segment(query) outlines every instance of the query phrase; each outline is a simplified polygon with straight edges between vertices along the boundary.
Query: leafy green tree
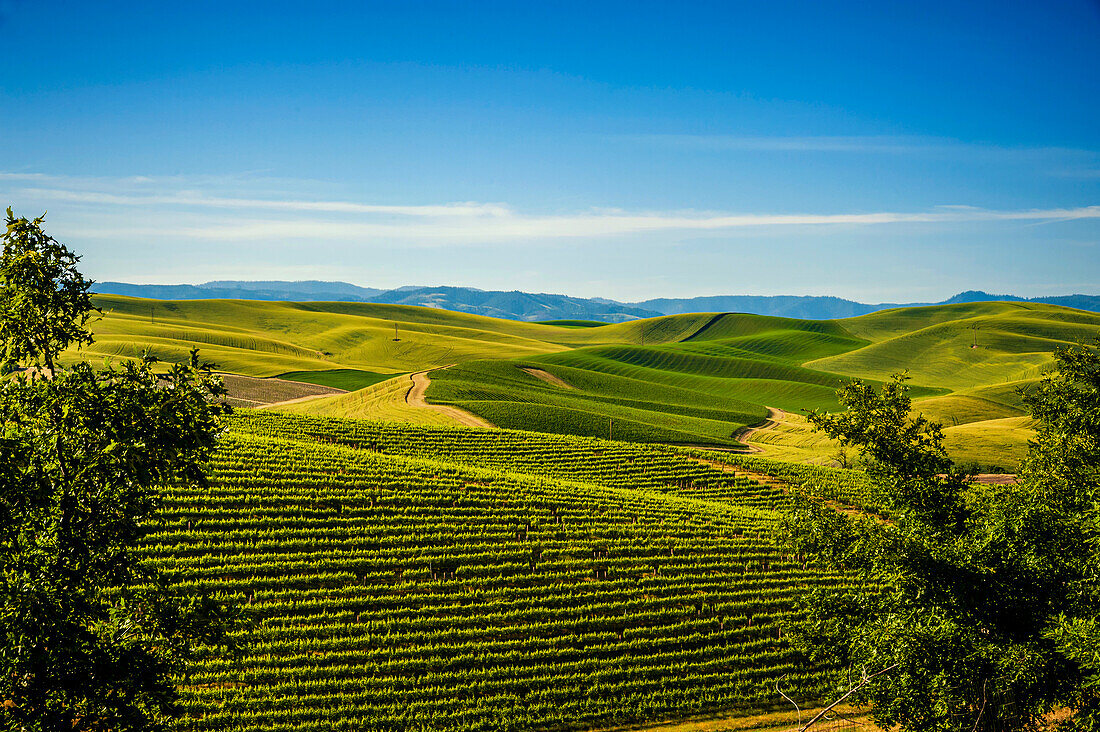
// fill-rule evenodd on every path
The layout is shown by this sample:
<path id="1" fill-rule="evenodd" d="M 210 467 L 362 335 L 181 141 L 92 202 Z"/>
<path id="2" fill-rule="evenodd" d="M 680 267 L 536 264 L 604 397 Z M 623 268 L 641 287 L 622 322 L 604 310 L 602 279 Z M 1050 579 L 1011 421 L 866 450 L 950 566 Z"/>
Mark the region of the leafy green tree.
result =
<path id="1" fill-rule="evenodd" d="M 869 706 L 872 717 L 883 729 L 898 724 L 911 731 L 1027 730 L 1037 727 L 1056 708 L 1073 708 L 1070 724 L 1096 731 L 1098 679 L 1096 619 L 1100 606 L 1097 486 L 1100 428 L 1100 357 L 1093 348 L 1060 349 L 1055 355 L 1056 368 L 1026 399 L 1039 426 L 1019 483 L 1011 486 L 975 486 L 953 466 L 944 449 L 941 427 L 913 414 L 904 376 L 896 376 L 878 391 L 858 380 L 839 390 L 840 401 L 848 410 L 838 414 L 810 413 L 809 421 L 842 444 L 856 446 L 880 488 L 881 515 L 849 518 L 811 498 L 800 496 L 782 522 L 782 535 L 796 550 L 814 554 L 825 564 L 851 572 L 858 582 L 854 587 L 816 589 L 804 598 L 805 619 L 792 630 L 795 644 L 814 660 L 839 667 L 849 699 Z"/>
<path id="2" fill-rule="evenodd" d="M 121 731 L 158 729 L 177 712 L 174 676 L 185 672 L 200 646 L 228 645 L 237 610 L 217 597 L 176 597 L 134 549 L 160 505 L 158 489 L 169 484 L 205 486 L 202 464 L 215 447 L 224 408 L 215 401 L 224 391 L 217 376 L 193 354 L 189 363 L 173 365 L 165 376 L 153 373 L 153 357 L 96 370 L 84 362 L 65 370 L 55 359 L 72 342 L 92 342 L 83 325 L 88 315 L 87 282 L 71 266 L 77 259 L 39 229 L 41 221 L 17 220 L 14 234 L 9 211 L 9 232 L 0 264 L 5 288 L 25 304 L 5 311 L 5 316 L 22 308 L 51 334 L 41 338 L 10 322 L 3 328 L 5 355 L 51 368 L 52 376 L 18 374 L 0 382 L 0 729 Z M 67 262 L 65 275 L 21 278 L 9 274 L 33 269 L 26 262 Z"/>
<path id="3" fill-rule="evenodd" d="M 94 309 L 88 291 L 93 282 L 85 279 L 76 268 L 79 258 L 42 230 L 43 216 L 30 221 L 24 217 L 16 218 L 9 206 L 0 262 L 0 346 L 4 367 L 19 363 L 29 366 L 43 366 L 52 372 L 57 354 L 67 346 L 89 344 L 93 340 L 85 326 Z"/>
<path id="4" fill-rule="evenodd" d="M 1036 387 L 1022 395 L 1036 421 L 1036 435 L 1020 474 L 1023 496 L 1018 498 L 1015 512 L 1026 511 L 1033 517 L 1025 526 L 1041 525 L 1046 535 L 1044 542 L 1029 542 L 1021 548 L 1027 561 L 1066 579 L 1065 602 L 1043 634 L 1071 664 L 1074 672 L 1064 702 L 1078 711 L 1076 724 L 1093 732 L 1100 732 L 1100 350 L 1084 347 L 1059 350 L 1056 355 L 1057 371 L 1044 377 Z M 1016 538 L 1018 533 L 1011 524 L 1000 531 Z M 1003 523 L 1013 522 L 1013 512 L 1005 512 Z"/>

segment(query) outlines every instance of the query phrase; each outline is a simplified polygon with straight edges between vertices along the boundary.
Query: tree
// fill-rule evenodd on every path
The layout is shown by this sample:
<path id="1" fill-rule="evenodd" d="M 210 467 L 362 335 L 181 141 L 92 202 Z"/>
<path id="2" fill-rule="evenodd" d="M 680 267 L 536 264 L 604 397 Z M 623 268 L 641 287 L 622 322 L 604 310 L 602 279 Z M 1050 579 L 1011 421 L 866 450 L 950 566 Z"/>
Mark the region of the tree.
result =
<path id="1" fill-rule="evenodd" d="M 17 375 L 0 382 L 0 728 L 12 730 L 155 730 L 177 711 L 172 675 L 185 672 L 199 644 L 228 645 L 237 610 L 218 597 L 177 597 L 134 549 L 160 505 L 158 489 L 169 484 L 205 486 L 202 464 L 215 447 L 223 408 L 214 399 L 225 392 L 209 365 L 200 364 L 194 350 L 188 363 L 172 365 L 166 376 L 153 373 L 154 357 L 96 370 L 84 362 L 65 369 L 56 362 L 59 352 L 71 344 L 92 342 L 84 327 L 91 304 L 85 300 L 88 284 L 71 266 L 77 258 L 40 230 L 41 219 L 14 222 L 9 210 L 9 228 L 0 265 L 5 290 L 23 303 L 4 312 L 27 312 L 51 334 L 41 338 L 11 322 L 0 329 L 6 356 L 45 365 L 52 374 Z M 36 270 L 26 263 L 69 263 L 59 270 L 42 264 L 47 276 L 19 277 L 8 274 Z"/>
<path id="2" fill-rule="evenodd" d="M 1023 393 L 1023 397 L 1037 423 L 1036 435 L 1023 466 L 1020 481 L 1026 492 L 1017 510 L 1027 510 L 1036 516 L 1030 523 L 1042 525 L 1049 538 L 1044 542 L 1026 545 L 1026 560 L 1035 565 L 1053 567 L 1056 574 L 1066 576 L 1068 602 L 1053 618 L 1043 634 L 1074 667 L 1073 685 L 1068 689 L 1066 703 L 1078 710 L 1076 722 L 1080 727 L 1096 732 L 1100 731 L 1100 350 L 1093 348 L 1064 348 L 1055 353 L 1057 371 L 1044 377 L 1034 389 Z"/>
<path id="3" fill-rule="evenodd" d="M 1100 669 L 1096 653 L 1097 614 L 1100 610 L 1097 484 L 1100 450 L 1100 355 L 1083 346 L 1055 352 L 1055 370 L 1025 397 L 1039 426 L 1019 482 L 1013 486 L 975 486 L 955 468 L 944 450 L 941 426 L 913 415 L 904 376 L 896 376 L 879 390 L 856 380 L 837 393 L 847 411 L 837 414 L 810 413 L 810 422 L 829 436 L 857 447 L 880 488 L 881 515 L 849 518 L 806 496 L 798 497 L 782 522 L 782 538 L 799 551 L 814 554 L 828 566 L 849 571 L 858 582 L 853 586 L 817 589 L 803 600 L 804 619 L 792 629 L 795 644 L 812 659 L 839 668 L 854 701 L 870 706 L 871 717 L 884 729 L 897 724 L 913 732 L 1035 729 L 1056 707 L 1074 708 L 1070 724 L 1096 731 Z"/>
<path id="4" fill-rule="evenodd" d="M 75 269 L 79 258 L 42 230 L 43 216 L 30 221 L 24 217 L 16 218 L 9 206 L 7 210 L 7 225 L 0 262 L 0 344 L 5 367 L 17 362 L 30 366 L 43 366 L 52 372 L 56 355 L 70 344 L 89 344 L 93 340 L 85 326 L 92 312 L 98 310 L 92 305 L 88 291 L 92 284 Z"/>

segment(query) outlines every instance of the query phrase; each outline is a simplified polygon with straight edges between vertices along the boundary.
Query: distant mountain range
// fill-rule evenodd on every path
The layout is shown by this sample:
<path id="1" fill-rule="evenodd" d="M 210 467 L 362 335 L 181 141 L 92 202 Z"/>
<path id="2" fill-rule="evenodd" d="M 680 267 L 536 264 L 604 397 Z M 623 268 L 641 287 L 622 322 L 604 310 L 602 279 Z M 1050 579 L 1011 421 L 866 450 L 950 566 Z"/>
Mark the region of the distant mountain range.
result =
<path id="1" fill-rule="evenodd" d="M 1100 296 L 1080 294 L 1032 298 L 967 291 L 939 303 L 890 303 L 868 304 L 827 296 L 757 296 L 735 295 L 672 299 L 662 298 L 633 303 L 624 303 L 602 298 L 578 298 L 554 294 L 479 290 L 475 288 L 408 286 L 390 290 L 366 288 L 342 282 L 302 281 L 215 281 L 197 285 L 144 285 L 113 282 L 96 283 L 93 292 L 164 300 L 229 299 L 280 301 L 340 301 L 423 306 L 514 320 L 537 321 L 566 319 L 619 322 L 640 318 L 696 312 L 738 312 L 808 319 L 828 319 L 850 317 L 896 307 L 990 301 L 1038 302 L 1100 312 Z"/>
<path id="2" fill-rule="evenodd" d="M 867 304 L 834 297 L 818 296 L 719 296 L 678 299 L 654 299 L 632 304 L 636 306 L 668 315 L 695 312 L 740 312 L 809 319 L 827 319 L 852 317 L 891 308 L 992 301 L 1012 301 L 1045 303 L 1086 310 L 1100 312 L 1100 296 L 1080 294 L 1032 298 L 991 294 L 980 291 L 965 291 L 941 302 L 889 303 Z"/>
<path id="3" fill-rule="evenodd" d="M 197 285 L 141 285 L 113 282 L 96 283 L 92 290 L 98 293 L 157 299 L 235 299 L 289 301 L 340 301 L 423 306 L 506 319 L 529 321 L 573 319 L 619 322 L 662 315 L 658 312 L 612 301 L 577 298 L 562 295 L 491 291 L 460 287 L 403 287 L 387 291 L 361 287 L 341 282 L 266 282 L 216 281 Z"/>

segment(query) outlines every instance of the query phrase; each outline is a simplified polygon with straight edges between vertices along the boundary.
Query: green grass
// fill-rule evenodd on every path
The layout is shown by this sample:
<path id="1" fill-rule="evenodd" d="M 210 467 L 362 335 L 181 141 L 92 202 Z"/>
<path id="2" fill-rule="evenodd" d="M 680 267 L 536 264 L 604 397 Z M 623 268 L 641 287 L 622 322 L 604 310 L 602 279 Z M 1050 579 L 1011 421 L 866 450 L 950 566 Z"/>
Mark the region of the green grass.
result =
<path id="1" fill-rule="evenodd" d="M 921 412 L 926 416 L 947 426 L 956 426 L 986 420 L 1022 416 L 1027 412 L 1017 389 L 1025 389 L 1036 382 L 1031 380 L 965 389 L 948 395 L 918 400 L 914 403 L 914 410 Z"/>
<path id="2" fill-rule="evenodd" d="M 590 436 L 607 436 L 609 427 L 617 438 L 648 442 L 697 442 L 733 444 L 732 433 L 743 424 L 760 420 L 767 411 L 758 405 L 728 397 L 702 398 L 698 392 L 676 386 L 577 368 L 562 368 L 542 362 L 477 361 L 433 373 L 427 396 L 434 402 L 453 404 L 473 412 L 501 427 Z M 548 383 L 520 370 L 521 364 L 541 368 L 561 378 L 575 388 L 565 389 Z"/>
<path id="3" fill-rule="evenodd" d="M 660 328 L 635 322 L 636 342 L 587 346 L 517 361 L 546 369 L 578 388 L 571 395 L 530 381 L 502 389 L 485 367 L 475 366 L 442 377 L 463 385 L 431 387 L 429 398 L 456 403 L 502 425 L 597 435 L 610 418 L 624 419 L 624 433 L 633 439 L 685 441 L 684 431 L 692 433 L 694 442 L 728 444 L 726 427 L 758 420 L 762 414 L 742 405 L 773 406 L 796 414 L 803 409 L 839 409 L 834 390 L 852 376 L 879 381 L 898 371 L 909 370 L 916 409 L 949 427 L 974 426 L 950 432 L 949 449 L 958 459 L 973 462 L 986 451 L 988 459 L 1015 466 L 1026 447 L 1029 430 L 1013 422 L 998 423 L 1026 413 L 1015 389 L 1034 380 L 1050 365 L 1053 348 L 1095 338 L 1100 331 L 1100 315 L 1040 304 L 981 303 L 927 308 L 906 308 L 838 321 L 810 321 L 736 314 L 702 314 L 693 321 L 693 331 L 667 321 Z M 784 449 L 820 460 L 826 447 L 796 434 L 792 427 Z M 636 411 L 614 410 L 606 405 L 613 396 L 634 398 L 621 406 L 636 410 L 644 399 L 652 416 L 642 421 Z M 698 411 L 718 407 L 717 425 Z M 642 346 L 643 332 L 654 336 Z M 676 339 L 668 331 L 679 326 Z"/>
<path id="4" fill-rule="evenodd" d="M 335 369 L 322 371 L 297 371 L 278 375 L 278 378 L 295 381 L 333 387 L 347 391 L 359 390 L 388 379 L 393 378 L 393 374 L 385 373 L 385 374 L 353 369 Z"/>
<path id="5" fill-rule="evenodd" d="M 93 326 L 97 342 L 85 352 L 66 354 L 65 359 L 137 358 L 146 350 L 166 361 L 184 361 L 193 346 L 225 371 L 253 376 L 274 376 L 353 390 L 373 386 L 393 375 L 457 364 L 455 368 L 435 374 L 427 398 L 469 409 L 495 424 L 583 435 L 605 435 L 609 424 L 627 439 L 728 445 L 736 428 L 762 419 L 765 405 L 796 413 L 804 409 L 837 410 L 835 389 L 851 376 L 880 381 L 896 371 L 909 370 L 919 410 L 953 428 L 1024 415 L 1015 387 L 1035 380 L 1051 363 L 1051 351 L 1059 346 L 1093 339 L 1100 331 L 1100 314 L 1035 303 L 983 303 L 896 309 L 844 320 L 817 321 L 728 313 L 698 313 L 611 324 L 581 321 L 517 322 L 419 307 L 354 303 L 283 303 L 240 301 L 155 301 L 115 296 L 96 296 L 106 315 Z M 411 409 L 375 392 L 344 401 L 332 413 L 378 415 L 415 421 Z M 523 365 L 547 370 L 576 388 L 563 390 L 517 370 Z M 958 443 L 971 453 L 994 441 L 974 439 Z M 1018 440 L 1027 430 L 988 430 Z"/>
<path id="6" fill-rule="evenodd" d="M 755 432 L 746 439 L 746 443 L 762 450 L 761 456 L 774 460 L 826 465 L 832 465 L 836 463 L 840 445 L 822 433 L 814 430 L 804 415 L 785 411 L 775 426 Z M 848 449 L 852 457 L 856 451 Z"/>
<path id="7" fill-rule="evenodd" d="M 473 362 L 434 375 L 428 398 L 465 408 L 500 426 L 583 435 L 607 435 L 609 428 L 621 438 L 642 441 L 726 445 L 738 445 L 733 435 L 741 427 L 764 419 L 767 405 L 793 411 L 805 408 L 838 409 L 835 391 L 846 379 L 839 375 L 802 367 L 800 362 L 865 346 L 836 323 L 733 314 L 702 314 L 687 322 L 669 317 L 649 324 L 637 322 L 639 343 L 591 346 L 509 362 Z M 518 370 L 521 365 L 545 369 L 575 388 L 563 391 Z M 944 391 L 926 388 L 915 391 L 921 396 Z M 639 345 L 644 332 L 648 345 Z"/>
<path id="8" fill-rule="evenodd" d="M 563 365 L 586 364 L 587 368 L 597 369 L 602 363 L 602 370 L 613 371 L 635 369 L 668 373 L 672 379 L 679 375 L 723 379 L 765 379 L 833 386 L 840 380 L 839 376 L 768 359 L 698 354 L 678 345 L 643 347 L 635 346 L 608 346 L 575 350 L 558 356 L 536 359 L 545 363 L 554 363 Z"/>
<path id="9" fill-rule="evenodd" d="M 1031 420 L 1025 416 L 988 417 L 997 409 L 984 402 L 972 407 L 978 416 L 955 425 L 927 408 L 927 404 L 940 401 L 932 399 L 914 403 L 914 412 L 944 423 L 945 447 L 948 454 L 957 464 L 976 469 L 980 472 L 1016 472 L 1026 453 L 1028 440 L 1033 436 Z M 804 416 L 787 413 L 775 427 L 753 433 L 747 440 L 748 444 L 762 450 L 761 456 L 773 460 L 825 465 L 836 465 L 840 445 L 813 429 Z M 849 448 L 845 451 L 849 460 L 857 458 L 857 450 Z M 961 403 L 968 404 L 964 396 Z M 942 399 L 954 399 L 951 395 Z"/>
<path id="10" fill-rule="evenodd" d="M 167 362 L 185 361 L 192 347 L 199 347 L 204 358 L 216 362 L 221 370 L 253 376 L 269 376 L 301 371 L 361 370 L 382 374 L 407 372 L 484 358 L 519 358 L 562 351 L 581 346 L 637 342 L 644 336 L 651 342 L 663 342 L 684 337 L 697 329 L 706 316 L 679 316 L 590 328 L 562 328 L 421 307 L 356 303 L 300 303 L 223 300 L 161 301 L 98 294 L 93 300 L 105 314 L 91 325 L 97 343 L 83 351 L 65 353 L 65 359 L 139 358 L 145 350 Z M 398 340 L 393 340 L 396 322 Z"/>
<path id="11" fill-rule="evenodd" d="M 826 321 L 797 319 L 738 313 L 719 313 L 717 314 L 703 314 L 710 316 L 704 326 L 682 340 L 689 341 L 734 339 L 749 336 L 772 336 L 779 333 L 793 332 L 827 334 L 842 338 L 853 339 L 852 333 L 839 321 Z"/>
<path id="12" fill-rule="evenodd" d="M 840 354 L 868 344 L 862 340 L 832 334 L 801 331 L 778 330 L 774 332 L 739 336 L 718 340 L 690 340 L 677 345 L 684 353 L 696 353 L 728 357 L 765 358 L 782 362 L 800 364 L 810 360 Z"/>
<path id="13" fill-rule="evenodd" d="M 1093 341 L 1100 332 L 1100 314 L 1035 303 L 977 303 L 973 304 L 890 310 L 840 321 L 853 335 L 870 340 L 872 344 L 860 349 L 811 361 L 806 366 L 854 376 L 884 378 L 895 371 L 908 370 L 915 383 L 957 390 L 1037 378 L 1052 362 L 1050 354 L 1056 347 Z"/>
<path id="14" fill-rule="evenodd" d="M 1026 454 L 1028 441 L 1032 436 L 1032 420 L 1025 416 L 980 421 L 944 428 L 945 445 L 952 458 L 959 464 L 974 466 L 984 471 L 1002 471 L 1015 472 Z"/>
<path id="15" fill-rule="evenodd" d="M 426 308 L 342 303 L 276 303 L 241 301 L 198 301 L 156 302 L 131 298 L 100 296 L 95 301 L 107 314 L 92 326 L 97 341 L 88 352 L 90 356 L 138 357 L 145 348 L 166 361 L 183 360 L 192 346 L 199 346 L 204 357 L 215 361 L 223 370 L 255 376 L 267 376 L 289 372 L 352 369 L 383 373 L 407 372 L 473 358 L 518 357 L 567 349 L 547 336 L 567 341 L 577 332 L 456 313 L 443 313 Z M 398 327 L 398 341 L 394 341 L 394 322 Z"/>

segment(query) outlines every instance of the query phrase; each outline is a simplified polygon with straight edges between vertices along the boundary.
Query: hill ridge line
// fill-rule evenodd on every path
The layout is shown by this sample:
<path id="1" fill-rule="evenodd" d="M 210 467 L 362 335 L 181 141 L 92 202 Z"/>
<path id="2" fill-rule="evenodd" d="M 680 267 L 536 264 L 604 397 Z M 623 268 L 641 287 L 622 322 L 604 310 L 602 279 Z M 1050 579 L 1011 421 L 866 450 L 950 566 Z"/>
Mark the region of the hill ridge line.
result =
<path id="1" fill-rule="evenodd" d="M 717 313 L 710 320 L 688 336 L 679 341 L 681 343 L 690 341 L 704 332 L 731 313 Z"/>
<path id="2" fill-rule="evenodd" d="M 219 281 L 195 285 L 149 285 L 107 281 L 95 283 L 94 293 L 173 300 L 214 299 L 237 299 L 250 301 L 317 302 L 351 302 L 416 305 L 527 322 L 560 319 L 585 319 L 606 322 L 622 322 L 664 315 L 716 312 L 742 313 L 815 320 L 836 320 L 897 308 L 996 301 L 1017 302 L 1022 307 L 1032 304 L 1045 303 L 1100 313 L 1100 295 L 1077 294 L 1028 298 L 970 290 L 939 302 L 867 303 L 830 296 L 802 295 L 724 295 L 681 298 L 656 298 L 635 302 L 624 302 L 603 298 L 586 298 L 560 294 L 514 291 L 490 291 L 467 287 L 439 286 L 413 286 L 384 290 L 360 287 L 343 282 L 237 281 Z"/>

